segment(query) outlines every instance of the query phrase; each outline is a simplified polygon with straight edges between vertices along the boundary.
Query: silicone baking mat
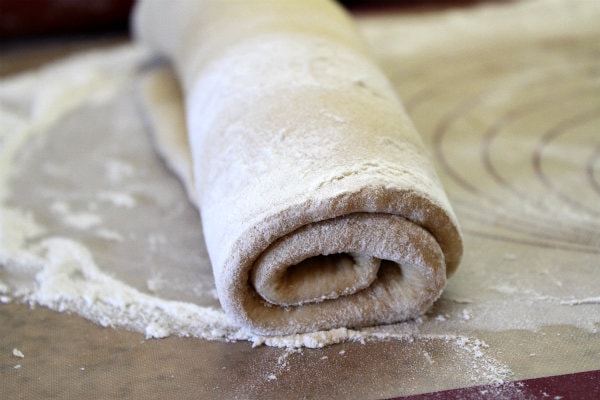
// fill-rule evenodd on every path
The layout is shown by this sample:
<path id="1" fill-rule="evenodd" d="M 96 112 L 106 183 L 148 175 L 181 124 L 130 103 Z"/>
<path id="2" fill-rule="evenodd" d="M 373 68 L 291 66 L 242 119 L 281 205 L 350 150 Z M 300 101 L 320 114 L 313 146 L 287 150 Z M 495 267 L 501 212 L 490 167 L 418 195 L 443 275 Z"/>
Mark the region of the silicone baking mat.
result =
<path id="1" fill-rule="evenodd" d="M 600 88 L 600 11 L 595 1 L 526 1 L 412 13 L 392 10 L 357 14 L 357 19 L 376 57 L 393 82 L 427 145 L 465 232 L 465 258 L 441 299 L 424 318 L 389 330 L 387 339 L 340 343 L 321 349 L 283 349 L 172 336 L 158 340 L 120 328 L 104 328 L 75 314 L 24 304 L 8 295 L 0 306 L 0 398 L 160 397 L 197 398 L 384 398 L 438 392 L 437 397 L 495 398 L 568 397 L 575 386 L 587 388 L 581 396 L 595 396 L 600 363 Z M 183 254 L 175 249 L 201 237 L 198 219 L 179 185 L 152 151 L 145 127 L 137 112 L 133 86 L 106 100 L 73 110 L 20 156 L 21 172 L 12 181 L 8 202 L 30 211 L 51 233 L 71 237 L 86 245 L 99 264 L 112 266 L 109 273 L 141 291 L 181 301 L 215 303 L 197 283 L 210 271 L 202 248 Z M 113 198 L 96 210 L 110 229 L 99 236 L 97 226 L 71 225 L 55 218 L 61 207 L 51 207 L 44 193 L 79 195 L 61 198 L 72 207 L 86 205 L 86 193 L 96 194 L 99 178 L 129 179 L 126 161 L 145 171 L 137 183 L 150 200 L 133 209 L 109 209 L 119 202 Z M 3 71 L 22 70 L 52 57 L 53 53 L 36 47 L 2 54 Z M 74 179 L 52 180 L 40 171 L 57 160 L 67 160 Z M 126 246 L 107 246 L 105 241 L 111 232 L 131 234 Z M 81 50 L 95 50 L 100 44 L 87 42 Z M 97 161 L 111 158 L 112 171 Z M 20 110 L 16 104 L 3 104 L 4 109 Z M 166 280 L 164 266 L 171 268 Z"/>

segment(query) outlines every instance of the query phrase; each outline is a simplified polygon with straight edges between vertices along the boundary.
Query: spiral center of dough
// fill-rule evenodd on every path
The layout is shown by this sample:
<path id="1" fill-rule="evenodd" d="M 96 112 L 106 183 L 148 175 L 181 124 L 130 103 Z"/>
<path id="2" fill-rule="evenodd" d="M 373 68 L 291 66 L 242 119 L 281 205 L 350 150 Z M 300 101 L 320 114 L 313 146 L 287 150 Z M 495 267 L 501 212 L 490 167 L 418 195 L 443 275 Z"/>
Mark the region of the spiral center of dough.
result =
<path id="1" fill-rule="evenodd" d="M 299 305 L 305 303 L 318 302 L 355 293 L 369 286 L 377 277 L 380 262 L 378 258 L 352 253 L 338 253 L 326 255 L 317 255 L 306 259 L 294 265 L 279 269 L 271 279 L 256 279 L 254 284 L 258 292 L 269 302 L 280 305 Z"/>

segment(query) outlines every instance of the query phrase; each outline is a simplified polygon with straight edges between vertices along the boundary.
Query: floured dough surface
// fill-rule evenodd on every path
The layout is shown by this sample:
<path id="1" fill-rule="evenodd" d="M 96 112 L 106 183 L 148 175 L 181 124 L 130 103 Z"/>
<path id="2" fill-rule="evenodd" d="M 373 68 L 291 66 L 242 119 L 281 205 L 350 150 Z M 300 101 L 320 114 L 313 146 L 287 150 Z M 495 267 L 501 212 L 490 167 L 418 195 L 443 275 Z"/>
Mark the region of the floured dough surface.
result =
<path id="1" fill-rule="evenodd" d="M 313 326 L 323 319 L 335 324 L 343 323 L 335 316 L 341 309 L 347 321 L 367 320 L 367 324 L 389 322 L 385 314 L 398 315 L 397 309 L 409 316 L 416 309 L 428 307 L 445 285 L 444 259 L 434 238 L 404 218 L 355 213 L 344 217 L 309 224 L 274 242 L 255 262 L 250 274 L 250 282 L 261 297 L 273 305 L 268 308 L 274 326 L 294 313 L 295 324 Z M 183 101 L 177 80 L 168 68 L 159 68 L 145 76 L 140 93 L 145 114 L 154 124 L 153 134 L 158 150 L 186 185 L 188 193 L 197 193 L 192 175 L 191 157 L 192 151 L 186 144 L 185 124 L 181 119 L 184 115 Z M 383 308 L 371 310 L 372 299 L 378 297 Z M 258 305 L 248 313 L 256 315 L 265 313 Z M 284 308 L 284 313 L 275 314 L 275 304 Z M 171 112 L 179 106 L 180 112 Z M 393 267 L 401 270 L 392 273 Z"/>
<path id="2" fill-rule="evenodd" d="M 252 6 L 206 0 L 202 5 L 181 2 L 176 8 L 164 1 L 141 2 L 135 11 L 134 30 L 139 41 L 171 60 L 182 88 L 188 138 L 197 200 L 220 301 L 233 320 L 261 334 L 289 334 L 341 327 L 358 327 L 406 320 L 423 314 L 441 294 L 446 278 L 456 269 L 462 253 L 462 241 L 457 221 L 420 138 L 385 76 L 367 53 L 350 17 L 330 1 L 314 0 L 308 4 L 285 0 L 272 9 L 269 2 L 252 2 Z M 362 264 L 341 268 L 347 264 L 370 257 L 378 260 L 363 274 L 363 283 L 348 285 L 349 271 L 360 269 Z M 321 275 L 313 261 L 329 261 L 328 255 L 356 253 L 360 258 L 346 257 L 346 264 L 328 264 L 327 275 Z M 403 270 L 400 276 L 376 272 L 384 262 Z M 233 21 L 229 15 L 245 10 L 249 13 L 242 21 Z M 289 285 L 287 270 L 292 270 L 296 283 Z M 202 34 L 198 29 L 225 33 L 217 35 Z M 152 112 L 152 102 L 146 102 L 148 114 L 169 114 Z M 163 83 L 150 83 L 151 89 L 166 87 Z M 376 279 L 364 281 L 368 274 Z"/>

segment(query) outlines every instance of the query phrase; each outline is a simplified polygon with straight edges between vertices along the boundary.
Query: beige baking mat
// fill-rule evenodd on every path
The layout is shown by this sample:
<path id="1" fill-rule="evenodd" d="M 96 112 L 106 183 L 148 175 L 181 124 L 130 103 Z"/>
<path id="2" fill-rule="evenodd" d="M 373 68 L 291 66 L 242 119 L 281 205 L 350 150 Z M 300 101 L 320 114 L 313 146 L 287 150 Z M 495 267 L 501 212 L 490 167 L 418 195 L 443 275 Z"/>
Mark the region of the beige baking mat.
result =
<path id="1" fill-rule="evenodd" d="M 358 335 L 365 343 L 348 341 L 321 349 L 285 349 L 172 336 L 158 340 L 121 328 L 104 328 L 71 313 L 61 313 L 19 303 L 19 295 L 7 287 L 20 278 L 35 291 L 26 271 L 15 278 L 16 265 L 0 267 L 0 280 L 5 286 L 0 307 L 0 398 L 157 397 L 176 394 L 181 398 L 267 398 L 380 398 L 573 372 L 600 369 L 600 23 L 600 8 L 592 0 L 527 2 L 414 14 L 391 13 L 357 16 L 375 54 L 391 78 L 429 148 L 465 232 L 465 258 L 441 299 L 424 319 Z M 79 92 L 69 92 L 88 100 L 61 114 L 50 129 L 32 136 L 16 156 L 3 206 L 30 216 L 42 230 L 38 237 L 66 239 L 85 248 L 105 274 L 145 295 L 207 307 L 218 307 L 210 280 L 210 267 L 203 246 L 199 218 L 176 181 L 153 152 L 135 101 L 135 75 L 147 57 L 127 47 L 111 51 L 109 70 L 124 78 L 112 87 L 86 87 L 90 73 L 72 71 L 73 79 L 81 83 Z M 22 127 L 28 116 L 61 99 L 37 86 L 35 79 L 30 78 L 30 97 L 11 92 L 10 79 L 0 85 L 3 131 Z M 519 397 L 519 385 L 496 386 L 496 394 Z M 75 266 L 68 279 L 83 279 Z M 123 65 L 115 70 L 115 59 Z"/>

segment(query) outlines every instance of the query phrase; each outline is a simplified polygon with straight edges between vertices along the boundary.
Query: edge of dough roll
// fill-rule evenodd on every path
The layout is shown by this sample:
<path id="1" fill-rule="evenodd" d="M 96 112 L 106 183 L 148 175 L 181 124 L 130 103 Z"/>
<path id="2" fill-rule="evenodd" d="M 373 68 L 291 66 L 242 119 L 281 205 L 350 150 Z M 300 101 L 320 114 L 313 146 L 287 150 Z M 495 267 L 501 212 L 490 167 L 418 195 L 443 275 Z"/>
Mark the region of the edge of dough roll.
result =
<path id="1" fill-rule="evenodd" d="M 163 152 L 171 165 L 194 164 L 177 168 L 200 211 L 205 238 L 221 306 L 236 322 L 260 335 L 291 334 L 342 327 L 359 327 L 407 320 L 423 314 L 441 294 L 448 276 L 456 269 L 463 251 L 459 226 L 421 140 L 390 83 L 371 58 L 350 17 L 335 3 L 323 0 L 184 1 L 148 0 L 138 3 L 133 20 L 136 38 L 170 61 L 178 80 L 167 71 L 155 73 L 145 89 L 146 104 Z M 176 142 L 180 132 L 187 131 L 186 156 L 180 151 L 170 152 L 168 142 Z M 177 105 L 182 112 L 166 112 Z"/>

